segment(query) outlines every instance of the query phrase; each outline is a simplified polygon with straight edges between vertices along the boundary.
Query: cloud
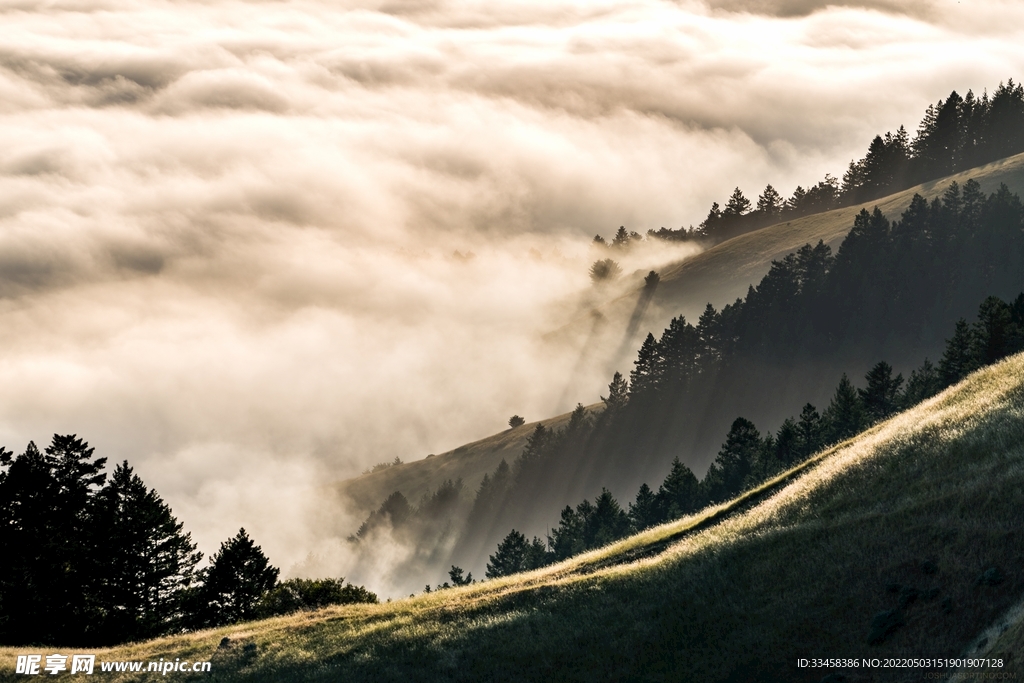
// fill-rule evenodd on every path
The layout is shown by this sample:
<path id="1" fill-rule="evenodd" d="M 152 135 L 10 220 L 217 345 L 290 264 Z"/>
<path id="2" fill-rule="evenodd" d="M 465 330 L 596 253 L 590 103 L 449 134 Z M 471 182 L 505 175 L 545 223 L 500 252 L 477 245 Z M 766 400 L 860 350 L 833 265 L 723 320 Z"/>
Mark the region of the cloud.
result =
<path id="1" fill-rule="evenodd" d="M 595 301 L 587 275 L 593 234 L 696 224 L 738 184 L 752 198 L 769 182 L 784 192 L 843 170 L 876 133 L 916 123 L 929 101 L 1023 73 L 1021 8 L 1008 3 L 822 3 L 664 2 L 637 0 L 530 2 L 237 2 L 23 2 L 2 9 L 8 39 L 0 49 L 0 429 L 0 443 L 16 448 L 51 434 L 77 432 L 114 460 L 125 458 L 166 497 L 208 553 L 243 524 L 282 566 L 298 566 L 313 548 L 342 575 L 344 553 L 333 546 L 351 520 L 325 526 L 319 516 L 333 504 L 311 493 L 317 485 L 392 458 L 414 459 L 498 431 L 513 412 L 535 419 L 596 398 L 608 377 L 573 375 L 581 349 L 545 335 Z M 627 273 L 657 266 L 680 253 L 660 251 L 623 263 Z"/>

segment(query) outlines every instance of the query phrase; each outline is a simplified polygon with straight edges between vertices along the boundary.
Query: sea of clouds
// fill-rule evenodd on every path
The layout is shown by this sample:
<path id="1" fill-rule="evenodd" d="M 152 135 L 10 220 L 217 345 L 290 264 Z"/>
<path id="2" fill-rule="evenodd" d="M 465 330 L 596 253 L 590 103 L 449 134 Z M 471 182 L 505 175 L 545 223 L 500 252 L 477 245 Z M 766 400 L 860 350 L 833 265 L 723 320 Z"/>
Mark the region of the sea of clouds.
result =
<path id="1" fill-rule="evenodd" d="M 918 122 L 927 104 L 955 90 L 993 88 L 1006 77 L 1024 77 L 1024 6 L 1009 2 L 700 2 L 640 0 L 457 2 L 4 0 L 0 7 L 0 443 L 18 451 L 55 433 L 78 433 L 111 460 L 127 459 L 162 494 L 208 554 L 243 524 L 286 572 L 323 544 L 334 544 L 340 510 L 317 488 L 392 458 L 415 459 L 500 430 L 513 412 L 535 420 L 597 399 L 605 377 L 569 378 L 581 350 L 543 336 L 596 301 L 587 275 L 593 234 L 696 224 L 738 184 L 752 200 L 768 182 L 787 194 L 859 159 L 873 134 Z M 647 249 L 624 264 L 628 275 L 691 252 Z"/>

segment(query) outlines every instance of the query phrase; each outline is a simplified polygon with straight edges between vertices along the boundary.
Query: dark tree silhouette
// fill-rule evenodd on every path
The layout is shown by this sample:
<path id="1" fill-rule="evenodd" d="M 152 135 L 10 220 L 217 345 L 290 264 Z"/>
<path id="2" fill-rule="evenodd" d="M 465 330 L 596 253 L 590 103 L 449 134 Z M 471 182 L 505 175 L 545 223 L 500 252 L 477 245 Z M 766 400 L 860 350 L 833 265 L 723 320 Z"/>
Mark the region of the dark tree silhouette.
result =
<path id="1" fill-rule="evenodd" d="M 611 259 L 603 259 L 594 262 L 589 271 L 591 280 L 596 283 L 613 280 L 618 277 L 621 272 L 621 268 L 618 263 Z"/>
<path id="2" fill-rule="evenodd" d="M 736 217 L 745 215 L 751 211 L 751 203 L 744 195 L 740 188 L 736 186 L 723 212 L 723 215 Z"/>
<path id="3" fill-rule="evenodd" d="M 486 568 L 485 576 L 491 579 L 514 574 L 522 570 L 524 566 L 527 552 L 527 541 L 523 534 L 513 529 L 499 545 L 495 554 L 490 556 Z"/>
<path id="4" fill-rule="evenodd" d="M 103 565 L 94 594 L 101 615 L 98 622 L 103 642 L 140 641 L 180 629 L 185 620 L 184 597 L 196 579 L 195 567 L 203 556 L 155 490 L 147 488 L 125 461 L 116 468 L 108 483 L 96 496 L 92 517 L 97 530 L 97 550 L 103 558 Z"/>
<path id="5" fill-rule="evenodd" d="M 204 570 L 204 583 L 194 595 L 197 602 L 195 617 L 199 623 L 193 625 L 204 627 L 235 623 L 256 618 L 259 601 L 276 585 L 279 572 L 278 568 L 272 566 L 260 547 L 253 542 L 242 527 L 236 536 L 222 543 L 217 553 L 212 557 L 210 566 Z"/>
<path id="6" fill-rule="evenodd" d="M 411 515 L 412 508 L 405 496 L 399 491 L 395 491 L 386 498 L 378 509 L 370 514 L 357 531 L 353 538 L 361 539 L 365 537 L 375 529 L 387 527 L 393 529 L 401 527 Z"/>
<path id="7" fill-rule="evenodd" d="M 656 497 L 656 509 L 659 522 L 676 518 L 696 510 L 699 504 L 698 481 L 690 468 L 681 462 L 679 458 L 675 457 L 672 462 L 670 471 L 660 487 Z"/>
<path id="8" fill-rule="evenodd" d="M 756 206 L 756 211 L 765 223 L 771 223 L 777 221 L 781 215 L 784 205 L 784 199 L 773 186 L 769 184 L 758 198 Z"/>
<path id="9" fill-rule="evenodd" d="M 712 502 L 724 501 L 741 491 L 743 484 L 747 478 L 761 449 L 761 437 L 755 426 L 749 420 L 739 417 L 733 423 L 722 447 L 707 473 L 703 482 L 707 499 Z"/>
<path id="10" fill-rule="evenodd" d="M 561 510 L 559 526 L 551 531 L 549 542 L 556 558 L 564 559 L 582 552 L 586 549 L 585 536 L 584 537 L 587 520 L 594 507 L 585 499 L 575 510 L 570 505 Z"/>
<path id="11" fill-rule="evenodd" d="M 926 358 L 920 368 L 913 370 L 903 393 L 903 407 L 910 407 L 938 393 L 943 387 L 942 380 L 937 368 Z"/>
<path id="12" fill-rule="evenodd" d="M 860 432 L 867 425 L 867 419 L 858 393 L 844 372 L 841 378 L 829 407 L 825 411 L 824 419 L 828 435 L 828 441 L 835 443 L 842 441 Z"/>
<path id="13" fill-rule="evenodd" d="M 659 377 L 660 358 L 661 354 L 658 342 L 650 332 L 645 339 L 638 354 L 637 359 L 634 363 L 635 367 L 630 376 L 630 390 L 633 394 L 651 391 L 657 388 Z"/>
<path id="14" fill-rule="evenodd" d="M 805 459 L 816 453 L 822 444 L 822 430 L 821 419 L 815 407 L 808 402 L 802 409 L 797 427 L 798 435 L 798 448 L 801 457 Z"/>
<path id="15" fill-rule="evenodd" d="M 377 595 L 362 587 L 344 583 L 346 579 L 302 579 L 296 578 L 279 583 L 262 598 L 256 607 L 256 613 L 259 618 L 264 618 L 291 613 L 302 610 L 313 610 L 331 605 L 361 603 L 378 603 Z"/>
<path id="16" fill-rule="evenodd" d="M 508 423 L 511 429 L 515 429 L 525 424 L 525 419 L 518 415 L 514 415 L 509 419 Z"/>
<path id="17" fill-rule="evenodd" d="M 945 351 L 939 365 L 939 372 L 943 384 L 947 386 L 957 383 L 978 367 L 973 352 L 975 345 L 974 336 L 970 327 L 962 317 L 956 324 L 953 336 L 946 343 Z"/>
<path id="18" fill-rule="evenodd" d="M 639 489 L 634 503 L 630 503 L 628 515 L 634 530 L 639 531 L 658 524 L 661 520 L 655 495 L 645 482 Z"/>
<path id="19" fill-rule="evenodd" d="M 858 389 L 858 394 L 868 420 L 873 423 L 887 418 L 899 410 L 902 404 L 900 391 L 903 383 L 902 374 L 892 377 L 892 367 L 887 363 L 882 361 L 877 364 L 866 374 L 865 379 L 868 385 L 863 389 Z"/>
<path id="20" fill-rule="evenodd" d="M 612 495 L 606 488 L 602 488 L 602 493 L 596 498 L 593 513 L 588 519 L 585 534 L 587 548 L 597 548 L 627 536 L 630 531 L 630 523 L 629 518 Z"/>
<path id="21" fill-rule="evenodd" d="M 95 530 L 89 517 L 91 498 L 106 479 L 102 471 L 106 458 L 93 459 L 94 449 L 75 435 L 55 435 L 43 453 L 31 442 L 20 456 L 13 459 L 8 451 L 0 450 L 0 504 L 0 642 L 19 644 L 34 642 L 95 643 L 99 636 L 95 632 L 96 606 L 92 598 L 101 569 L 102 558 L 95 552 Z"/>
<path id="22" fill-rule="evenodd" d="M 465 586 L 474 583 L 471 572 L 463 576 L 464 572 L 462 568 L 454 565 L 452 565 L 448 573 L 453 586 Z"/>
<path id="23" fill-rule="evenodd" d="M 623 378 L 620 372 L 615 372 L 611 382 L 608 386 L 608 397 L 600 397 L 605 404 L 605 414 L 610 417 L 619 412 L 628 404 L 628 393 L 629 389 L 627 381 Z"/>

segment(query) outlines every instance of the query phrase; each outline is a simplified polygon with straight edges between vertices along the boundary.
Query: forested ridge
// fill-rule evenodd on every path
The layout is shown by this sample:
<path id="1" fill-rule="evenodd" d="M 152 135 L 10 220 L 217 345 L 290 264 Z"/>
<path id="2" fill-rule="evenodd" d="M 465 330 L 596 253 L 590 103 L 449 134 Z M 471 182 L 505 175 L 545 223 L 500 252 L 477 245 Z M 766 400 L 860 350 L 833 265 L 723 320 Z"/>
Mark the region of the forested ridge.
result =
<path id="1" fill-rule="evenodd" d="M 561 511 L 558 525 L 544 539 L 534 536 L 531 542 L 515 528 L 505 537 L 487 563 L 487 578 L 495 578 L 545 566 L 696 511 L 708 505 L 723 502 L 804 461 L 824 447 L 842 441 L 962 380 L 968 373 L 1024 350 L 1024 291 L 1011 304 L 990 296 L 980 305 L 976 321 L 970 325 L 963 319 L 957 321 L 938 366 L 927 359 L 905 379 L 883 360 L 866 372 L 863 388 L 857 388 L 845 374 L 841 377 L 830 402 L 821 414 L 811 402 L 804 405 L 798 417 L 787 418 L 776 432 L 762 435 L 751 421 L 739 416 L 733 422 L 716 458 L 701 481 L 676 457 L 670 471 L 656 492 L 644 482 L 626 511 L 605 487 L 592 503 L 586 499 Z M 483 481 L 473 511 L 480 516 L 500 505 L 516 505 L 531 494 L 531 487 L 553 459 L 564 456 L 563 451 L 601 430 L 622 429 L 630 396 L 622 377 L 617 373 L 609 388 L 606 410 L 597 418 L 589 418 L 581 405 L 574 414 L 577 434 L 564 430 L 553 432 L 538 424 L 524 453 L 504 475 Z"/>
<path id="2" fill-rule="evenodd" d="M 877 210 L 861 212 L 835 256 L 825 244 L 809 245 L 773 264 L 769 273 L 744 298 L 718 311 L 709 305 L 695 325 L 677 316 L 658 338 L 649 333 L 638 353 L 628 380 L 618 373 L 611 379 L 603 413 L 593 418 L 580 405 L 566 429 L 554 434 L 539 426 L 508 475 L 497 473 L 483 482 L 467 524 L 467 538 L 490 535 L 499 519 L 512 526 L 536 526 L 532 503 L 557 494 L 557 477 L 589 476 L 593 486 L 612 486 L 654 457 L 674 457 L 673 469 L 658 497 L 642 487 L 634 505 L 631 526 L 607 489 L 592 503 L 562 510 L 560 526 L 551 533 L 552 553 L 561 558 L 565 547 L 594 547 L 592 541 L 561 541 L 571 529 L 587 529 L 587 519 L 619 519 L 611 528 L 643 528 L 649 520 L 665 521 L 673 504 L 680 514 L 733 496 L 743 488 L 906 407 L 938 392 L 975 369 L 1024 348 L 1024 205 L 1004 187 L 986 197 L 972 180 L 962 189 L 954 182 L 931 204 L 917 195 L 899 221 L 890 221 Z M 800 416 L 784 420 L 776 433 L 763 439 L 751 420 L 741 416 L 744 397 L 774 401 L 773 385 L 783 373 L 798 372 L 801 367 L 826 368 L 830 360 L 869 367 L 866 389 L 857 390 L 844 373 L 822 415 L 809 400 L 793 403 Z M 724 443 L 700 484 L 684 460 L 691 433 L 710 423 L 730 427 Z M 888 352 L 918 348 L 927 334 L 946 338 L 938 366 L 926 358 L 906 381 L 888 362 L 877 362 Z M 970 326 L 958 313 L 978 307 L 978 322 Z M 579 531 L 583 538 L 601 538 L 600 532 Z"/>
<path id="3" fill-rule="evenodd" d="M 710 303 L 695 322 L 677 316 L 660 335 L 648 334 L 628 375 L 615 374 L 601 414 L 589 414 L 580 405 L 563 431 L 534 433 L 520 457 L 485 476 L 472 501 L 456 496 L 422 516 L 396 491 L 361 530 L 386 528 L 421 549 L 417 560 L 433 559 L 457 536 L 450 560 L 472 564 L 512 529 L 544 529 L 545 539 L 513 538 L 514 545 L 533 557 L 565 556 L 565 548 L 590 547 L 608 535 L 586 519 L 614 519 L 615 535 L 637 527 L 641 518 L 665 519 L 673 496 L 676 511 L 717 500 L 741 484 L 808 453 L 838 434 L 835 402 L 843 398 L 854 407 L 884 374 L 894 385 L 898 405 L 908 405 L 953 380 L 948 367 L 920 361 L 949 353 L 947 341 L 978 337 L 976 328 L 957 321 L 972 315 L 983 300 L 982 314 L 1020 319 L 1024 284 L 1024 212 L 1019 198 L 1003 186 L 987 196 L 975 180 L 951 184 L 932 202 L 917 195 L 899 218 L 878 211 L 860 211 L 836 253 L 825 243 L 809 244 L 772 264 L 769 272 L 741 298 L 717 311 Z M 1010 80 L 991 95 L 956 94 L 929 106 L 913 140 L 904 128 L 874 138 L 862 160 L 851 162 L 841 182 L 832 176 L 784 200 L 770 185 L 754 204 L 737 188 L 724 211 L 716 204 L 698 229 L 648 231 L 647 239 L 696 239 L 712 243 L 783 220 L 864 202 L 930 180 L 1024 151 L 1024 87 Z M 748 459 L 752 474 L 721 467 L 722 434 L 728 442 L 746 443 L 748 452 L 777 451 L 775 466 L 767 456 Z M 670 460 L 673 468 L 659 492 L 644 485 L 628 511 L 617 505 L 609 488 L 622 497 L 663 472 Z M 598 236 L 594 242 L 610 254 L 645 238 L 622 227 L 609 243 Z M 615 277 L 615 261 L 602 257 L 590 271 L 595 282 Z M 866 407 L 847 422 L 860 428 L 879 416 Z M 868 388 L 858 390 L 847 377 L 869 369 Z M 976 348 L 965 356 L 964 368 L 981 361 Z M 777 426 L 763 437 L 754 424 Z M 671 493 L 690 490 L 690 504 Z M 658 276 L 651 272 L 646 288 L 657 287 Z M 588 498 L 574 508 L 566 502 Z M 708 470 L 702 482 L 693 473 Z"/>
<path id="4" fill-rule="evenodd" d="M 873 138 L 863 158 L 851 161 L 841 179 L 829 174 L 822 180 L 806 189 L 799 185 L 789 198 L 784 198 L 770 183 L 752 203 L 737 186 L 723 207 L 715 202 L 698 228 L 648 230 L 647 236 L 668 240 L 700 240 L 715 243 L 777 222 L 874 200 L 919 184 L 966 170 L 1024 151 L 1024 86 L 1010 79 L 998 86 L 990 97 L 986 91 L 978 98 L 970 89 L 964 97 L 954 91 L 945 99 L 929 105 L 912 139 L 904 126 Z M 642 235 L 621 228 L 611 244 L 619 247 Z M 599 235 L 596 242 L 604 244 Z"/>
<path id="5" fill-rule="evenodd" d="M 466 520 L 450 558 L 457 564 L 478 556 L 504 535 L 504 551 L 492 556 L 491 574 L 502 575 L 500 567 L 531 566 L 561 558 L 730 496 L 788 465 L 954 383 L 971 371 L 1021 348 L 1024 295 L 1024 205 L 1004 187 L 986 196 L 975 181 L 952 183 L 931 203 L 916 195 L 899 220 L 889 220 L 877 210 L 861 212 L 835 255 L 826 244 L 809 245 L 773 263 L 769 273 L 742 298 L 718 311 L 710 304 L 695 323 L 677 316 L 659 337 L 648 334 L 627 377 L 616 372 L 599 415 L 578 406 L 564 429 L 552 432 L 539 425 L 516 462 L 503 463 L 480 484 L 471 507 L 452 498 L 432 526 L 410 527 L 386 509 L 402 496 L 396 492 L 367 524 L 390 527 L 409 539 L 429 541 L 440 527 L 450 536 L 453 517 Z M 627 511 L 607 488 L 637 487 L 668 460 L 672 469 L 657 492 L 644 484 Z M 701 481 L 694 473 L 694 443 L 714 440 L 717 453 Z M 775 413 L 786 411 L 765 436 L 754 426 L 767 403 Z M 857 389 L 841 368 L 868 370 L 864 388 Z M 543 539 L 508 529 L 546 529 Z M 835 389 L 820 403 L 822 377 Z M 906 379 L 893 366 L 908 368 L 911 354 L 918 356 Z M 573 493 L 589 499 L 565 508 Z M 975 310 L 980 318 L 972 326 L 963 319 Z M 591 504 L 587 491 L 602 491 Z"/>

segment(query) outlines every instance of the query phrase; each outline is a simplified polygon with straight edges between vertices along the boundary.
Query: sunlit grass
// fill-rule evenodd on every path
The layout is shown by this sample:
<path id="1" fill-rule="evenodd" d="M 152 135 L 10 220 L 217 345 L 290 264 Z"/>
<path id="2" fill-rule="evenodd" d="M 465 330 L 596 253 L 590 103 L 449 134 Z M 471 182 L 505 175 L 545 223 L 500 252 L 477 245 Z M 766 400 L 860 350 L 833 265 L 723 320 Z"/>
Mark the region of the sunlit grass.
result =
<path id="1" fill-rule="evenodd" d="M 328 680 L 592 680 L 596 678 L 660 680 L 802 680 L 793 663 L 800 657 L 955 656 L 1024 593 L 1024 539 L 1021 534 L 1021 512 L 1024 508 L 1024 355 L 975 373 L 962 384 L 839 445 L 737 499 L 537 571 L 384 604 L 339 607 L 101 651 L 99 660 L 212 659 L 216 681 Z M 880 645 L 867 644 L 872 616 L 897 607 L 900 594 L 887 590 L 891 583 L 914 587 L 922 594 L 901 609 L 905 624 Z M 13 655 L 40 648 L 0 649 L 1 676 L 13 671 Z M 977 577 L 992 565 L 1006 578 L 997 586 L 978 585 Z M 108 680 L 144 680 L 143 676 L 104 674 Z M 921 569 L 925 560 L 935 564 L 934 574 Z M 218 648 L 223 637 L 231 638 L 229 647 Z"/>

